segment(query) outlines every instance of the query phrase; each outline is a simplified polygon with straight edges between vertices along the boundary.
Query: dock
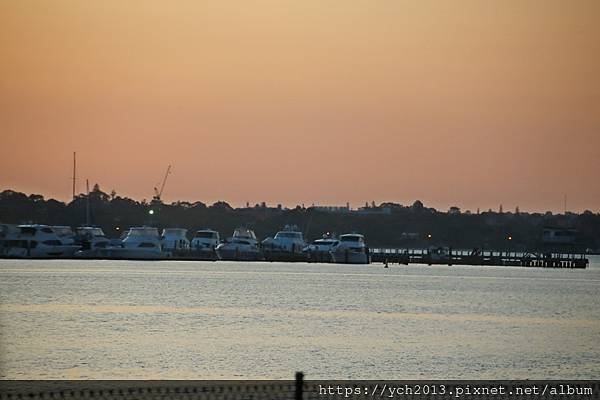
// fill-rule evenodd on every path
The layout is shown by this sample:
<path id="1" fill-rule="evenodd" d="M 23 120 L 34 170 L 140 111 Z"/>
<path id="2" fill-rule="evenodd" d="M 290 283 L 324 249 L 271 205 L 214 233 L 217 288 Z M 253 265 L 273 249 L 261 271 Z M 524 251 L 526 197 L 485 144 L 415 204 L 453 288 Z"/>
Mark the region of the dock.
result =
<path id="1" fill-rule="evenodd" d="M 499 251 L 488 250 L 474 251 L 447 249 L 419 249 L 377 248 L 371 250 L 371 262 L 404 264 L 451 265 L 494 266 L 509 266 L 555 268 L 571 268 L 585 269 L 590 264 L 585 254 L 575 253 L 531 252 Z"/>

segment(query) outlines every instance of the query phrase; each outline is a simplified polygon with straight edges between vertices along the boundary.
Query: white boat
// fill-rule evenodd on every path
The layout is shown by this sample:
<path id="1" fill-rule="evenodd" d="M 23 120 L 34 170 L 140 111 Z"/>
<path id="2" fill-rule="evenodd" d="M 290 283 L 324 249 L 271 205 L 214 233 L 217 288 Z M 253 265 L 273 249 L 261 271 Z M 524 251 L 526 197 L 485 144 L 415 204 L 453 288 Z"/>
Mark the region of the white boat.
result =
<path id="1" fill-rule="evenodd" d="M 210 229 L 202 229 L 197 231 L 191 242 L 191 249 L 195 257 L 202 259 L 210 260 L 214 260 L 218 259 L 218 255 L 216 249 L 220 242 L 220 237 L 218 232 Z"/>
<path id="2" fill-rule="evenodd" d="M 337 263 L 360 264 L 366 264 L 370 263 L 370 256 L 368 248 L 365 243 L 364 236 L 356 233 L 340 235 L 338 245 L 333 246 L 330 252 L 331 256 L 332 262 Z"/>
<path id="3" fill-rule="evenodd" d="M 283 230 L 278 232 L 273 238 L 269 237 L 262 241 L 262 247 L 264 252 L 293 253 L 298 254 L 302 252 L 306 245 L 302 232 L 298 231 L 297 226 L 286 225 Z"/>
<path id="4" fill-rule="evenodd" d="M 98 227 L 88 226 L 84 226 L 76 228 L 76 242 L 81 245 L 82 251 L 103 248 L 111 247 L 111 241 L 107 238 L 102 229 Z"/>
<path id="5" fill-rule="evenodd" d="M 76 244 L 75 236 L 76 236 L 73 230 L 70 226 L 51 226 L 52 229 L 64 244 L 72 245 Z"/>
<path id="6" fill-rule="evenodd" d="M 131 227 L 126 233 L 119 246 L 111 245 L 104 248 L 97 248 L 89 250 L 84 250 L 76 253 L 76 256 L 84 258 L 113 259 L 128 259 L 159 260 L 171 257 L 171 252 L 162 251 L 161 244 L 161 239 L 157 228 L 149 227 Z"/>
<path id="7" fill-rule="evenodd" d="M 187 236 L 187 229 L 177 228 L 164 228 L 162 234 L 162 247 L 163 251 L 185 251 L 190 249 L 190 242 Z"/>
<path id="8" fill-rule="evenodd" d="M 322 238 L 314 240 L 311 244 L 307 245 L 303 250 L 303 251 L 307 256 L 310 261 L 325 262 L 331 262 L 331 256 L 330 252 L 339 244 L 339 240 L 332 236 L 328 234 L 324 234 Z"/>
<path id="9" fill-rule="evenodd" d="M 209 229 L 203 229 L 197 231 L 191 242 L 191 248 L 194 250 L 210 249 L 214 250 L 220 242 L 219 232 Z"/>
<path id="10" fill-rule="evenodd" d="M 303 251 L 308 252 L 328 252 L 332 250 L 336 246 L 339 244 L 339 240 L 334 237 L 331 237 L 325 234 L 324 237 L 315 240 L 304 248 Z"/>
<path id="11" fill-rule="evenodd" d="M 254 232 L 247 228 L 240 227 L 235 229 L 232 237 L 226 239 L 225 243 L 220 244 L 215 248 L 220 258 L 224 260 L 245 261 L 254 261 L 262 259 L 262 255 L 258 246 L 258 241 Z"/>
<path id="12" fill-rule="evenodd" d="M 13 226 L 7 229 L 2 240 L 2 255 L 6 257 L 27 258 L 52 258 L 71 257 L 80 247 L 75 244 L 65 244 L 49 225 L 32 224 L 30 225 L 23 225 Z"/>
<path id="13" fill-rule="evenodd" d="M 157 259 L 169 257 L 169 252 L 162 252 L 161 239 L 157 228 L 144 226 L 144 227 L 131 227 L 122 242 L 123 250 L 124 248 L 127 258 Z"/>

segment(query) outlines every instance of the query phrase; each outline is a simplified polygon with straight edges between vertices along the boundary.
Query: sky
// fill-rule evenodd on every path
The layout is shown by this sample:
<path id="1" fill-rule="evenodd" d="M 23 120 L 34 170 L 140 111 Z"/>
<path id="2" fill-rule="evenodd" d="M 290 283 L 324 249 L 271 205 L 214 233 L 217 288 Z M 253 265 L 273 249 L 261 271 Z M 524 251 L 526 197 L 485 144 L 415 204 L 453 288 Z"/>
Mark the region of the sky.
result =
<path id="1" fill-rule="evenodd" d="M 600 210 L 600 3 L 596 0 L 411 1 L 391 0 L 258 0 L 254 1 L 198 0 L 159 1 L 3 0 L 0 4 L 0 189 L 11 189 L 69 201 L 71 194 L 72 152 L 78 155 L 77 192 L 84 192 L 86 179 L 110 193 L 150 200 L 169 163 L 173 166 L 162 197 L 166 201 L 226 201 L 235 206 L 250 203 L 360 206 L 370 201 L 409 204 L 418 199 L 443 211 L 452 205 L 471 210 L 519 207 L 523 211 L 563 211 L 565 194 L 569 211 Z"/>

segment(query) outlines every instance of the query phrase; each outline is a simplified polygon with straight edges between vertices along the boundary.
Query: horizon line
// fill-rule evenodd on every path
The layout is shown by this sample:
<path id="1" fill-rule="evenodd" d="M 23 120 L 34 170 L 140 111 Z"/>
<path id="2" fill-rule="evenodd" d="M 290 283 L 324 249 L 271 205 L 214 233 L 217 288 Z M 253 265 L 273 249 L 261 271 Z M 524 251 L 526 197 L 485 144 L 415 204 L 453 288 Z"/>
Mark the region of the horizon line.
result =
<path id="1" fill-rule="evenodd" d="M 226 203 L 233 209 L 240 209 L 259 208 L 263 207 L 276 209 L 279 208 L 286 210 L 318 208 L 320 207 L 327 208 L 347 209 L 351 211 L 374 208 L 381 208 L 387 205 L 395 205 L 407 208 L 412 208 L 416 202 L 421 202 L 424 209 L 430 209 L 440 213 L 450 213 L 453 208 L 457 214 L 476 215 L 485 213 L 506 214 L 526 214 L 577 215 L 582 215 L 588 212 L 594 214 L 600 214 L 600 211 L 594 211 L 588 208 L 582 211 L 568 210 L 556 211 L 550 210 L 538 211 L 523 210 L 519 206 L 506 208 L 500 203 L 498 209 L 478 207 L 474 210 L 457 206 L 449 206 L 447 210 L 443 210 L 432 206 L 428 206 L 425 200 L 417 199 L 410 204 L 405 204 L 395 201 L 381 201 L 378 203 L 374 200 L 365 202 L 363 206 L 353 206 L 349 201 L 344 204 L 320 204 L 312 202 L 309 206 L 302 202 L 292 205 L 281 203 L 269 203 L 265 201 L 257 202 L 244 202 L 247 204 L 239 204 L 222 199 L 215 200 L 211 203 L 210 201 L 194 200 L 186 200 L 181 199 L 168 202 L 160 199 L 160 203 L 167 205 L 171 205 L 179 203 L 201 203 L 208 207 L 212 206 L 220 202 Z M 25 195 L 28 197 L 35 196 L 40 196 L 46 201 L 52 200 L 60 202 L 67 205 L 73 202 L 75 198 L 66 200 L 38 193 L 21 191 L 9 188 L 0 190 L 0 194 L 8 191 Z M 141 198 L 141 200 L 125 195 L 119 195 L 115 190 L 115 198 L 129 199 L 137 202 L 141 204 L 151 205 L 154 199 Z M 75 193 L 75 197 L 86 197 L 85 192 Z M 100 188 L 100 192 L 104 193 L 110 197 L 112 193 L 107 193 Z"/>

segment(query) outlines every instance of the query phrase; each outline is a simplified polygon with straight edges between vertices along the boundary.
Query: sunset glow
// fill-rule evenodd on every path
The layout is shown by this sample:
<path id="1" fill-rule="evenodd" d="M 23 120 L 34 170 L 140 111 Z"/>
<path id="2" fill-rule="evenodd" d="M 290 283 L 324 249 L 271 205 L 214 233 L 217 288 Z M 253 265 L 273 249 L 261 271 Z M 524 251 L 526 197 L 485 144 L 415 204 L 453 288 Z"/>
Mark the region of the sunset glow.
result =
<path id="1" fill-rule="evenodd" d="M 226 201 L 234 205 L 263 202 L 270 204 L 352 204 L 391 201 L 410 205 L 416 198 L 435 208 L 496 209 L 501 203 L 505 210 L 562 211 L 567 194 L 569 211 L 600 210 L 600 1 L 555 1 L 512 0 L 499 2 L 463 1 L 240 1 L 56 1 L 4 0 L 0 4 L 0 187 L 70 200 L 72 153 L 78 154 L 78 192 L 85 190 L 85 179 L 125 196 L 150 199 L 168 164 L 174 165 L 163 195 L 165 201 Z"/>

